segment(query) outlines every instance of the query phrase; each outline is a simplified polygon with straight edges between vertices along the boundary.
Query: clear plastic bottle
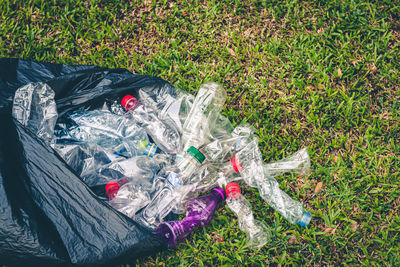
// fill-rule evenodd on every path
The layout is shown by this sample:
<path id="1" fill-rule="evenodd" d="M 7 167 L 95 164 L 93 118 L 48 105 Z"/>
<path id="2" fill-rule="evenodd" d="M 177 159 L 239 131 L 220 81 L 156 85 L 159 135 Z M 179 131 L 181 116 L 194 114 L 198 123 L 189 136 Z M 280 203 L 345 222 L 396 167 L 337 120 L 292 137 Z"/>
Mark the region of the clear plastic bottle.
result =
<path id="1" fill-rule="evenodd" d="M 227 133 L 223 135 L 218 138 L 214 138 L 214 140 L 204 145 L 199 149 L 206 157 L 208 161 L 215 162 L 224 162 L 234 156 L 236 152 L 240 151 L 242 149 L 249 143 L 254 132 L 254 129 L 248 125 L 242 125 L 234 128 L 231 133 Z M 219 128 L 224 128 L 229 127 L 229 125 L 220 125 Z"/>
<path id="2" fill-rule="evenodd" d="M 114 182 L 107 184 L 108 188 L 106 186 L 107 193 L 110 199 L 108 203 L 114 208 L 124 214 L 131 218 L 134 218 L 137 211 L 141 209 L 147 205 L 150 201 L 150 195 L 148 191 L 139 186 L 134 183 L 130 182 L 120 185 L 119 186 L 120 181 Z"/>
<path id="3" fill-rule="evenodd" d="M 132 183 L 136 186 L 140 187 L 147 191 L 152 192 L 154 189 L 154 182 L 156 174 L 166 165 L 168 164 L 168 157 L 162 158 L 153 159 L 144 155 L 113 162 L 105 166 L 98 170 L 97 175 L 112 180 L 117 180 L 122 179 L 127 177 L 131 183 Z"/>
<path id="4" fill-rule="evenodd" d="M 254 149 L 257 142 L 253 142 L 247 147 L 237 153 L 235 157 L 231 159 L 232 166 L 235 172 L 240 173 L 246 183 L 250 186 L 258 189 L 260 195 L 267 203 L 292 224 L 298 224 L 303 227 L 306 227 L 310 222 L 312 217 L 310 213 L 305 210 L 300 202 L 293 199 L 283 191 L 280 189 L 279 184 L 273 176 L 275 174 L 281 174 L 290 171 L 294 171 L 303 174 L 309 172 L 310 164 L 307 150 L 301 150 L 289 158 L 273 163 L 263 165 L 262 162 L 261 154 L 258 149 Z"/>
<path id="5" fill-rule="evenodd" d="M 181 194 L 177 195 L 176 200 L 176 206 L 173 211 L 178 214 L 182 214 L 186 209 L 187 204 L 189 199 L 196 198 L 200 193 L 205 192 L 209 190 L 214 187 L 225 185 L 230 181 L 234 181 L 234 176 L 235 172 L 230 164 L 208 163 L 201 166 L 199 170 L 193 175 L 187 183 L 185 190 L 181 190 Z"/>
<path id="6" fill-rule="evenodd" d="M 282 174 L 288 172 L 294 172 L 300 175 L 305 176 L 311 173 L 311 163 L 309 155 L 307 151 L 307 148 L 303 148 L 290 156 L 281 160 L 275 162 L 269 163 L 264 165 L 264 172 L 266 175 L 274 177 Z"/>
<path id="7" fill-rule="evenodd" d="M 266 202 L 268 204 L 292 224 L 298 224 L 303 227 L 307 227 L 310 222 L 312 218 L 311 214 L 305 210 L 300 202 L 293 199 L 286 193 L 280 189 L 279 184 L 275 178 L 270 176 L 265 176 L 263 180 L 259 180 L 258 183 L 257 188 L 261 196 Z"/>
<path id="8" fill-rule="evenodd" d="M 188 149 L 190 146 L 199 147 L 207 142 L 211 136 L 211 133 L 220 114 L 219 113 L 221 110 L 226 98 L 226 92 L 218 83 L 208 82 L 200 86 L 192 107 L 187 117 L 183 126 L 182 142 L 184 145 L 184 150 Z"/>
<path id="9" fill-rule="evenodd" d="M 263 178 L 264 174 L 262 155 L 258 147 L 258 138 L 254 138 L 249 142 L 229 160 L 232 167 L 235 172 L 240 174 L 248 185 L 252 187 L 256 187 L 258 180 Z"/>
<path id="10" fill-rule="evenodd" d="M 98 171 L 103 167 L 115 161 L 124 160 L 125 158 L 117 155 L 109 151 L 104 150 L 103 148 L 95 144 L 91 143 L 60 139 L 56 139 L 54 143 L 51 144 L 52 147 L 65 161 L 80 177 L 87 185 L 91 187 L 99 185 L 103 185 L 111 180 L 107 177 L 103 177 L 99 176 Z"/>
<path id="11" fill-rule="evenodd" d="M 110 200 L 114 199 L 118 192 L 121 186 L 129 182 L 127 178 L 124 178 L 117 181 L 113 180 L 106 184 L 105 188 L 105 192 L 109 199 Z"/>
<path id="12" fill-rule="evenodd" d="M 183 194 L 186 181 L 192 176 L 195 171 L 199 169 L 205 158 L 203 154 L 193 147 L 190 147 L 187 151 L 178 157 L 175 164 L 162 170 L 158 175 L 159 176 L 165 177 L 164 187 L 156 193 L 151 202 L 142 212 L 139 220 L 151 229 L 155 229 L 160 222 L 162 222 L 165 217 L 176 205 L 176 199 L 179 199 L 179 195 Z"/>
<path id="13" fill-rule="evenodd" d="M 180 241 L 186 238 L 196 227 L 201 226 L 205 226 L 210 223 L 218 203 L 225 199 L 224 192 L 223 188 L 215 188 L 210 193 L 197 198 L 191 199 L 188 204 L 186 216 L 183 220 L 177 221 L 173 221 L 163 222 L 158 226 L 157 231 L 157 236 L 162 240 L 167 243 L 169 247 L 173 247 Z"/>
<path id="14" fill-rule="evenodd" d="M 238 184 L 233 182 L 227 185 L 225 190 L 227 197 L 226 203 L 230 210 L 234 212 L 238 218 L 239 224 L 240 229 L 245 232 L 247 241 L 248 247 L 252 249 L 257 249 L 263 247 L 271 238 L 271 232 L 261 221 L 255 220 L 252 211 L 251 206 L 247 199 L 242 195 Z"/>
<path id="15" fill-rule="evenodd" d="M 97 145 L 103 149 L 124 157 L 131 157 L 143 154 L 143 152 L 139 150 L 139 145 L 144 141 L 148 141 L 148 137 L 145 130 L 137 125 L 135 122 L 123 116 L 117 115 L 105 110 L 79 110 L 74 112 L 66 114 L 56 126 L 55 134 L 58 140 L 59 139 L 84 142 Z"/>
<path id="16" fill-rule="evenodd" d="M 139 89 L 138 93 L 140 101 L 150 106 L 157 111 L 158 116 L 162 121 L 174 125 L 172 126 L 177 129 L 181 134 L 183 130 L 183 125 L 192 107 L 194 99 L 194 96 L 183 91 L 177 88 L 171 88 L 170 86 L 166 86 L 156 92 L 147 90 L 147 88 L 143 88 Z"/>
<path id="17" fill-rule="evenodd" d="M 293 199 L 287 194 L 281 190 L 277 181 L 272 175 L 281 174 L 288 172 L 294 172 L 302 174 L 307 174 L 310 170 L 310 160 L 306 149 L 301 150 L 289 157 L 279 161 L 267 164 L 263 164 L 261 153 L 258 148 L 258 139 L 255 138 L 249 142 L 240 150 L 234 153 L 234 157 L 224 163 L 211 163 L 203 165 L 189 183 L 194 183 L 194 185 L 180 200 L 180 210 L 184 210 L 184 207 L 188 199 L 195 197 L 200 193 L 216 186 L 226 184 L 230 182 L 242 179 L 250 186 L 258 189 L 260 195 L 266 202 L 291 223 L 305 227 L 310 223 L 312 216 L 305 210 L 300 202 Z"/>
<path id="18" fill-rule="evenodd" d="M 180 151 L 180 135 L 177 129 L 172 128 L 171 125 L 162 122 L 158 117 L 156 111 L 149 107 L 145 107 L 141 102 L 137 101 L 137 99 L 130 95 L 126 95 L 121 102 L 122 106 L 127 110 L 131 117 L 133 119 L 137 122 L 139 126 L 144 127 L 146 131 L 152 138 L 157 145 L 164 151 L 170 153 L 176 153 Z"/>
<path id="19" fill-rule="evenodd" d="M 193 185 L 187 190 L 186 195 L 181 195 L 181 199 L 177 202 L 180 203 L 174 212 L 180 213 L 184 212 L 187 201 L 191 198 L 197 197 L 199 193 L 207 191 L 212 188 L 218 186 L 225 185 L 230 181 L 234 181 L 238 178 L 233 175 L 235 171 L 230 160 L 233 157 L 241 150 L 247 146 L 253 139 L 254 129 L 248 125 L 239 125 L 228 134 L 224 134 L 210 143 L 206 144 L 199 149 L 201 153 L 205 155 L 207 164 L 204 164 L 187 183 Z M 217 126 L 224 129 L 225 125 L 224 125 Z"/>
<path id="20" fill-rule="evenodd" d="M 50 144 L 54 138 L 54 129 L 58 116 L 56 104 L 54 97 L 55 93 L 47 83 L 37 82 L 32 82 L 34 83 L 29 83 L 17 89 L 15 93 L 13 101 L 12 114 L 15 119 L 28 128 L 40 138 Z"/>
<path id="21" fill-rule="evenodd" d="M 155 179 L 156 174 L 164 165 L 168 163 L 168 157 L 161 161 L 159 157 L 153 159 L 147 156 L 139 156 L 120 161 L 114 162 L 100 171 L 100 176 L 116 179 L 107 184 L 105 188 L 106 192 L 109 197 L 109 204 L 114 208 L 129 217 L 134 218 L 137 211 L 149 204 L 150 200 L 150 195 L 154 192 L 160 189 L 160 187 Z"/>

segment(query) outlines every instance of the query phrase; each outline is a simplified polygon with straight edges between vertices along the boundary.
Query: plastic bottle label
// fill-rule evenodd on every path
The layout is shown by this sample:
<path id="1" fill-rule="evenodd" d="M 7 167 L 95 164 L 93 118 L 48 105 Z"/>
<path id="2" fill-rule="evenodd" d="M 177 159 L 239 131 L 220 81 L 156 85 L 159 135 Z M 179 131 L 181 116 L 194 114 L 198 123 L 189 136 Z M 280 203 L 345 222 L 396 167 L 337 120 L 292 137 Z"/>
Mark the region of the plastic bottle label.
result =
<path id="1" fill-rule="evenodd" d="M 182 185 L 182 183 L 177 174 L 173 172 L 172 172 L 168 175 L 167 179 L 174 187 L 178 187 Z"/>
<path id="2" fill-rule="evenodd" d="M 144 155 L 149 156 L 147 157 L 153 158 L 154 154 L 155 154 L 158 147 L 157 145 L 153 143 L 149 143 L 147 146 L 145 152 L 144 150 Z"/>

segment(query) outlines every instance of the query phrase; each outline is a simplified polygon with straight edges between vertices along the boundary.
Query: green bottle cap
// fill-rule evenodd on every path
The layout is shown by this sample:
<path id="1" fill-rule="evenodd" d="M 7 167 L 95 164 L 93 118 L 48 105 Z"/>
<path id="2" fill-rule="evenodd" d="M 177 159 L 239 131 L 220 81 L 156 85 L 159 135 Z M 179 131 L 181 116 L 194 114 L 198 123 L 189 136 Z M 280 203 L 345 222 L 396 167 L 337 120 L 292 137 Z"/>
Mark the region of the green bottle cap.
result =
<path id="1" fill-rule="evenodd" d="M 201 165 L 205 159 L 205 157 L 199 150 L 192 146 L 187 150 L 187 153 L 194 157 Z"/>

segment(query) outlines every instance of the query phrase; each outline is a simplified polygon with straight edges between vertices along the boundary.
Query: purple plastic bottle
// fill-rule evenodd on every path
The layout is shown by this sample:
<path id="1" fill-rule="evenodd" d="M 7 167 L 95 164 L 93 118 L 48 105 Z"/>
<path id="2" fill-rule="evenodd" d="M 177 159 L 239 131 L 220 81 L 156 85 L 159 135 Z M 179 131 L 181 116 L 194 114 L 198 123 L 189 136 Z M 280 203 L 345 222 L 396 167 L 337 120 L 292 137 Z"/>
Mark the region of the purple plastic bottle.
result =
<path id="1" fill-rule="evenodd" d="M 197 226 L 203 226 L 208 225 L 212 218 L 218 203 L 222 201 L 225 197 L 223 188 L 214 188 L 212 192 L 206 195 L 196 198 L 189 200 L 188 203 L 186 217 L 179 221 L 169 221 L 161 223 L 158 227 L 157 232 L 157 236 L 163 241 L 168 244 L 169 247 L 174 247 L 179 242 L 186 238 Z"/>

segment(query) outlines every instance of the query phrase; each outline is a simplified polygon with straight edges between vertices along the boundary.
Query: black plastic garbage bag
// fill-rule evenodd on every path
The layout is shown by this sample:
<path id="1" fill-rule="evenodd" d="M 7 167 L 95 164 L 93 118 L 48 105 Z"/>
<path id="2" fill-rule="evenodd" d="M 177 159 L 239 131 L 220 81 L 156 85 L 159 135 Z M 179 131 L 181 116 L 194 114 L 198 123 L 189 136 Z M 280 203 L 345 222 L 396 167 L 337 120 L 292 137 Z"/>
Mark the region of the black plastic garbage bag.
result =
<path id="1" fill-rule="evenodd" d="M 106 203 L 98 198 L 59 156 L 51 148 L 18 122 L 12 118 L 11 111 L 14 93 L 19 87 L 31 82 L 45 82 L 54 90 L 59 116 L 80 107 L 95 107 L 102 104 L 105 98 L 143 89 L 156 97 L 159 90 L 174 95 L 174 89 L 171 85 L 159 78 L 150 76 L 135 75 L 124 69 L 110 69 L 93 66 L 68 66 L 57 64 L 48 64 L 16 59 L 0 59 L 0 120 L 1 124 L 0 139 L 0 264 L 10 265 L 20 265 L 24 263 L 45 264 L 114 264 L 124 262 L 156 252 L 164 247 L 154 236 L 132 220 L 114 210 Z"/>

